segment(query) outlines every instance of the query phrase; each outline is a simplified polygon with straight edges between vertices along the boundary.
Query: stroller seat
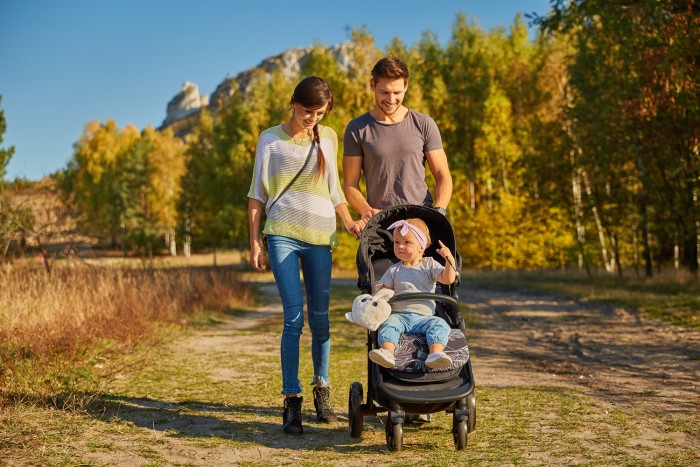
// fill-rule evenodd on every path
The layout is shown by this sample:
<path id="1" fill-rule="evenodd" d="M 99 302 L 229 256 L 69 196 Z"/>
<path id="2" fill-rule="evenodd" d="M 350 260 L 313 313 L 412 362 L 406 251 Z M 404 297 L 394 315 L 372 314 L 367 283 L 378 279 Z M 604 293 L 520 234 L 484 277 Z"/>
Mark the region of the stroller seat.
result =
<path id="1" fill-rule="evenodd" d="M 414 382 L 435 382 L 448 380 L 457 375 L 469 359 L 469 351 L 464 333 L 459 329 L 451 329 L 448 342 L 444 350 L 452 359 L 451 365 L 439 369 L 428 368 L 425 364 L 425 360 L 428 354 L 428 346 L 426 336 L 422 334 L 401 334 L 395 352 L 395 367 L 387 371 L 395 378 L 403 381 Z"/>

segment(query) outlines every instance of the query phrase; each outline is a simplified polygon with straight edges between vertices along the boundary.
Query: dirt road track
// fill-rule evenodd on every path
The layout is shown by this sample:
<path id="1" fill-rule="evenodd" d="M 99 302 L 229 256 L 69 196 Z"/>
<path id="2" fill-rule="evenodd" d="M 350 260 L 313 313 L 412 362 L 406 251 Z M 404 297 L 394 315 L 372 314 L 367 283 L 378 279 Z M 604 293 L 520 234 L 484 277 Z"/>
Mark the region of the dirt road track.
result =
<path id="1" fill-rule="evenodd" d="M 697 415 L 700 405 L 700 332 L 680 328 L 641 316 L 637 311 L 625 309 L 600 302 L 587 301 L 540 292 L 530 292 L 514 288 L 479 287 L 463 283 L 459 291 L 460 297 L 479 318 L 480 324 L 470 332 L 475 378 L 478 384 L 501 385 L 544 384 L 580 387 L 588 394 L 613 406 L 653 413 L 672 412 Z"/>

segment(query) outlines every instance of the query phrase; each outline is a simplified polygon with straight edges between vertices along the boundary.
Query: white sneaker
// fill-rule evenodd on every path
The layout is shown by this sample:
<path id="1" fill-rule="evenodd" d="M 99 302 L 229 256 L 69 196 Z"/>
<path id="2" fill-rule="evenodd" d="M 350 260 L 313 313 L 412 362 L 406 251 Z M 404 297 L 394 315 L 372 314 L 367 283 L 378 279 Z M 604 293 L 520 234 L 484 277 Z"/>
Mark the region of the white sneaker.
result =
<path id="1" fill-rule="evenodd" d="M 438 369 L 448 367 L 452 362 L 451 357 L 444 352 L 435 352 L 430 354 L 429 354 L 425 361 L 425 365 L 430 368 L 434 369 Z"/>
<path id="2" fill-rule="evenodd" d="M 394 355 L 387 350 L 382 348 L 378 349 L 375 349 L 369 352 L 369 359 L 373 362 L 385 368 L 393 368 L 395 365 L 395 359 Z"/>

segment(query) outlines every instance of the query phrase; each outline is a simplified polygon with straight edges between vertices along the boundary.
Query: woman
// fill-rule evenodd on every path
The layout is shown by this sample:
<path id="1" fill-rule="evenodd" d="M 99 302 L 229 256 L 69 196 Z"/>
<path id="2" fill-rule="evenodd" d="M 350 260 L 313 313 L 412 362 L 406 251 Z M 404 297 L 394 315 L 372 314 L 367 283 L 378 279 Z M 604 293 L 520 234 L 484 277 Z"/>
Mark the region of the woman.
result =
<path id="1" fill-rule="evenodd" d="M 300 335 L 304 326 L 303 293 L 299 271 L 303 274 L 312 342 L 311 349 L 314 372 L 312 383 L 315 409 L 320 422 L 332 422 L 338 420 L 330 404 L 329 378 L 328 373 L 330 346 L 329 304 L 332 260 L 331 247 L 336 246 L 336 212 L 340 217 L 347 231 L 357 238 L 366 221 L 353 221 L 340 185 L 337 167 L 337 134 L 329 127 L 319 125 L 319 121 L 333 108 L 333 97 L 329 85 L 321 78 L 312 76 L 302 80 L 296 87 L 290 101 L 292 117 L 283 124 L 264 130 L 259 137 L 254 172 L 249 192 L 250 263 L 257 271 L 264 271 L 264 260 L 259 232 L 262 211 L 265 206 L 266 219 L 264 230 L 269 259 L 284 309 L 284 324 L 281 346 L 282 380 L 284 398 L 283 432 L 295 434 L 303 433 L 301 414 L 302 387 L 298 377 Z"/>

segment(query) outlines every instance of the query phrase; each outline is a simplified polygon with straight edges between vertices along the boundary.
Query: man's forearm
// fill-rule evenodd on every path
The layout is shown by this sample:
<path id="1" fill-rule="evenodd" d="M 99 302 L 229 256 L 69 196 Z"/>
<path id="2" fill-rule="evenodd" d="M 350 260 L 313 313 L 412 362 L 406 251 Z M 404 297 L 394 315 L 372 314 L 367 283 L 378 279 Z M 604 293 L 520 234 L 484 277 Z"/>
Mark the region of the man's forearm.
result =
<path id="1" fill-rule="evenodd" d="M 368 203 L 364 196 L 358 187 L 348 186 L 344 186 L 344 192 L 347 200 L 354 210 L 362 217 L 366 212 L 371 210 L 372 208 Z"/>

